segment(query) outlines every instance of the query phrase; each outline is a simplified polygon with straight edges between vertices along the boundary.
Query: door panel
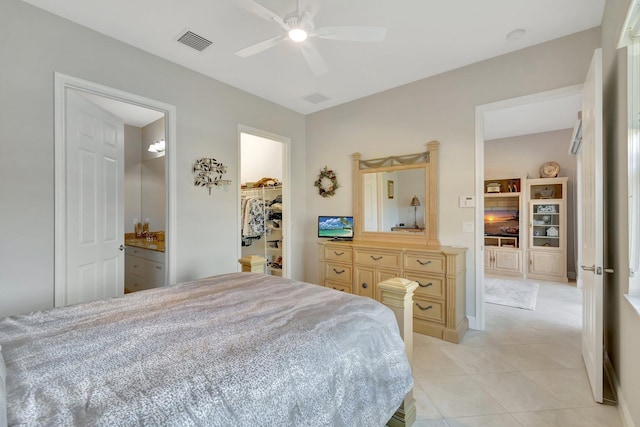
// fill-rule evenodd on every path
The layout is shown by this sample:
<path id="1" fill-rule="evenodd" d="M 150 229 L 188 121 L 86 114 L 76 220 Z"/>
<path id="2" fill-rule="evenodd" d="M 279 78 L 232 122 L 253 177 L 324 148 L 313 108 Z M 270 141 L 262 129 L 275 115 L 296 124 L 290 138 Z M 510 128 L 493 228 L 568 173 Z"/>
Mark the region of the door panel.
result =
<path id="1" fill-rule="evenodd" d="M 63 304 L 67 305 L 107 297 L 121 295 L 124 291 L 124 252 L 119 248 L 124 236 L 124 125 L 122 120 L 85 99 L 72 90 L 67 89 L 66 140 L 66 174 L 65 181 L 67 224 L 66 271 L 64 283 L 65 288 Z"/>
<path id="2" fill-rule="evenodd" d="M 582 352 L 594 397 L 597 402 L 603 402 L 603 279 L 602 275 L 603 257 L 603 207 L 602 124 L 602 69 L 601 48 L 595 51 L 583 90 L 582 130 L 583 134 L 581 148 L 579 154 L 579 199 L 578 204 L 583 207 L 579 228 L 582 239 L 579 278 L 583 287 L 583 311 Z"/>

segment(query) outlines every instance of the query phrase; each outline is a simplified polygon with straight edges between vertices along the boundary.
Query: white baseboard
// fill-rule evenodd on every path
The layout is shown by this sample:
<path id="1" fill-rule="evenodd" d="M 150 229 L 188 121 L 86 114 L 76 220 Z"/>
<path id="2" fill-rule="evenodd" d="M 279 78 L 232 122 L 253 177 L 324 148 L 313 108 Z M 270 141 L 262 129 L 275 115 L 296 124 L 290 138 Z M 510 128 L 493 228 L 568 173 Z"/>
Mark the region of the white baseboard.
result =
<path id="1" fill-rule="evenodd" d="M 477 324 L 477 321 L 475 316 L 467 316 L 467 317 L 469 324 L 469 329 L 473 329 L 478 330 L 480 329 Z"/>
<path id="2" fill-rule="evenodd" d="M 611 379 L 615 388 L 617 397 L 617 404 L 618 410 L 622 423 L 624 427 L 636 427 L 634 422 L 629 411 L 629 407 L 627 402 L 622 391 L 615 371 L 612 365 L 607 353 L 605 353 L 604 363 L 607 374 Z"/>

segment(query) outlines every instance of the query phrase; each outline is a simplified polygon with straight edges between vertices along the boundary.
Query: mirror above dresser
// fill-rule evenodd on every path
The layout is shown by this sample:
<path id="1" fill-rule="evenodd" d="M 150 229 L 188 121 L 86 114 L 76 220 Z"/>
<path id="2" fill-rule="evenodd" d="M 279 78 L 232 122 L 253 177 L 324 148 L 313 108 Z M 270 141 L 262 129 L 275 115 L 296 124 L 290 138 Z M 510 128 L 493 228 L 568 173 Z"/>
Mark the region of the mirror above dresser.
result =
<path id="1" fill-rule="evenodd" d="M 439 142 L 433 141 L 427 144 L 427 151 L 420 153 L 363 160 L 360 153 L 355 153 L 352 157 L 353 178 L 354 236 L 356 240 L 408 242 L 435 246 L 439 245 L 437 225 L 438 199 L 438 152 Z"/>

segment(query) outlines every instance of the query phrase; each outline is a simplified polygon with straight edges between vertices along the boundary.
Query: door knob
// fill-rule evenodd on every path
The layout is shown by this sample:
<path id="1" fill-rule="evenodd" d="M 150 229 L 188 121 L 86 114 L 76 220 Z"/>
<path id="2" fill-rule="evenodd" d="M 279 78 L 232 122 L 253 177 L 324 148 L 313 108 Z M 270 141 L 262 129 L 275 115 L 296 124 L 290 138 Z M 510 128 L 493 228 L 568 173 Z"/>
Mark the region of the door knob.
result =
<path id="1" fill-rule="evenodd" d="M 582 265 L 581 264 L 581 268 L 586 271 L 596 272 L 595 271 L 595 265 L 593 265 L 589 267 Z"/>
<path id="2" fill-rule="evenodd" d="M 125 246 L 121 244 L 119 247 L 120 252 L 121 251 L 124 251 L 125 250 Z"/>

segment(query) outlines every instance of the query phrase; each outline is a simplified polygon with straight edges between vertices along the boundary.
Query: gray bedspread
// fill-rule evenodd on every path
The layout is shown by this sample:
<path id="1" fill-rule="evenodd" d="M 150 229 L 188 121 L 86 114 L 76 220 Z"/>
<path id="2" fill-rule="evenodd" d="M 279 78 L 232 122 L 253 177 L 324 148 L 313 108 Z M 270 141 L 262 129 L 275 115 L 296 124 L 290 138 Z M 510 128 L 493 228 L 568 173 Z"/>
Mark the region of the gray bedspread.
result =
<path id="1" fill-rule="evenodd" d="M 7 318 L 0 320 L 0 341 L 7 368 L 8 425 L 93 425 L 116 426 L 141 425 L 185 426 L 194 425 L 231 426 L 383 426 L 414 384 L 393 313 L 378 302 L 305 283 L 251 273 L 234 273 L 165 288 L 135 293 L 116 298 Z"/>

